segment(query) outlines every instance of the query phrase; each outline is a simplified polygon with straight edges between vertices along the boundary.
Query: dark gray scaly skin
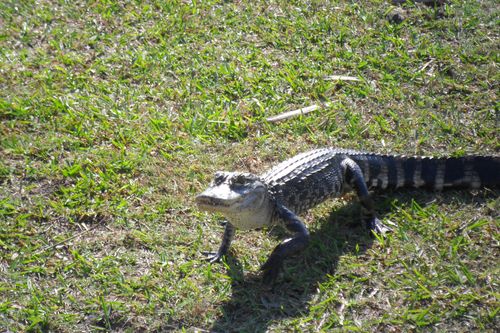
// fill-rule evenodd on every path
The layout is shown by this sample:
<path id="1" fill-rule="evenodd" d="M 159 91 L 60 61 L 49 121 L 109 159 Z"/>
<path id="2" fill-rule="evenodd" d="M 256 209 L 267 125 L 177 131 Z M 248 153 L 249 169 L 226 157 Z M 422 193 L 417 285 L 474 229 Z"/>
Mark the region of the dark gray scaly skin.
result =
<path id="1" fill-rule="evenodd" d="M 391 230 L 376 217 L 373 202 L 369 194 L 369 189 L 395 189 L 404 187 L 425 188 L 438 191 L 447 188 L 478 188 L 484 186 L 495 187 L 500 186 L 500 156 L 490 156 L 446 157 L 442 158 L 397 156 L 331 148 L 325 148 L 310 151 L 300 154 L 281 163 L 259 176 L 248 173 L 230 172 L 217 172 L 214 181 L 204 192 L 197 196 L 196 200 L 201 209 L 222 213 L 228 220 L 221 245 L 217 253 L 209 253 L 211 263 L 220 260 L 228 251 L 236 229 L 254 229 L 279 223 L 293 233 L 292 237 L 285 240 L 275 248 L 267 261 L 261 268 L 264 272 L 264 282 L 273 282 L 280 271 L 284 259 L 304 249 L 308 245 L 309 231 L 297 216 L 329 198 L 340 196 L 347 191 L 354 190 L 359 197 L 362 207 L 363 219 L 368 229 L 377 234 L 382 234 Z"/>

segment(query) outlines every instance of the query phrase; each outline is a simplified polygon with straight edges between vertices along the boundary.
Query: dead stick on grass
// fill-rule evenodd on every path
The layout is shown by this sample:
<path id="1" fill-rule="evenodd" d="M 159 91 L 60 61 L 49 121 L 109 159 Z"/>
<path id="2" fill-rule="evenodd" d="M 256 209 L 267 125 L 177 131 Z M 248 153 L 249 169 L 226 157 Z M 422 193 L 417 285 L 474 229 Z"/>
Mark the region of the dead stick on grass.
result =
<path id="1" fill-rule="evenodd" d="M 315 104 L 308 107 L 298 109 L 282 113 L 278 115 L 266 118 L 267 121 L 272 122 L 276 122 L 288 119 L 299 115 L 303 115 L 314 111 L 320 108 L 320 105 Z M 348 81 L 360 81 L 360 79 L 356 77 L 343 75 L 332 75 L 324 77 L 325 80 Z M 322 104 L 327 107 L 332 103 L 326 103 Z"/>
<path id="2" fill-rule="evenodd" d="M 360 81 L 360 79 L 356 77 L 343 75 L 329 75 L 331 76 L 326 76 L 325 75 L 324 80 L 337 81 Z"/>
<path id="3" fill-rule="evenodd" d="M 278 115 L 270 117 L 269 116 L 266 120 L 270 122 L 276 122 L 288 119 L 299 115 L 303 115 L 314 111 L 322 107 L 321 106 L 316 104 L 314 104 L 314 105 L 307 107 L 282 113 Z M 331 103 L 325 103 L 324 106 L 328 107 Z"/>
<path id="4" fill-rule="evenodd" d="M 426 69 L 434 60 L 432 59 L 430 60 L 423 65 L 417 72 L 420 72 Z"/>

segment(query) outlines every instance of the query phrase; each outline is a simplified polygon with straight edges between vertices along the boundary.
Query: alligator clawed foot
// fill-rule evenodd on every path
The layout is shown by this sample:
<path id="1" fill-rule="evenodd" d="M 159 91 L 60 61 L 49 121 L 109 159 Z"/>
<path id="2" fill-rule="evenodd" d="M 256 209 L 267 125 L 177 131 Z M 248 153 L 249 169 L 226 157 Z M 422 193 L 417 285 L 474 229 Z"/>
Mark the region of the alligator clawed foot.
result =
<path id="1" fill-rule="evenodd" d="M 280 267 L 273 267 L 266 269 L 267 270 L 262 269 L 263 273 L 263 277 L 262 279 L 263 285 L 270 287 L 273 285 L 276 280 L 278 276 L 280 271 Z"/>
<path id="2" fill-rule="evenodd" d="M 374 218 L 368 221 L 368 228 L 373 232 L 378 235 L 384 236 L 386 234 L 393 231 L 392 230 L 389 226 L 384 225 L 378 218 Z"/>
<path id="3" fill-rule="evenodd" d="M 280 260 L 276 257 L 271 256 L 261 267 L 260 269 L 263 273 L 263 284 L 270 287 L 273 285 L 277 278 L 282 268 L 282 261 Z"/>
<path id="4" fill-rule="evenodd" d="M 209 261 L 207 262 L 212 263 L 220 262 L 221 258 L 222 260 L 222 255 L 221 255 L 217 252 L 204 251 L 201 253 L 207 257 L 203 260 Z"/>

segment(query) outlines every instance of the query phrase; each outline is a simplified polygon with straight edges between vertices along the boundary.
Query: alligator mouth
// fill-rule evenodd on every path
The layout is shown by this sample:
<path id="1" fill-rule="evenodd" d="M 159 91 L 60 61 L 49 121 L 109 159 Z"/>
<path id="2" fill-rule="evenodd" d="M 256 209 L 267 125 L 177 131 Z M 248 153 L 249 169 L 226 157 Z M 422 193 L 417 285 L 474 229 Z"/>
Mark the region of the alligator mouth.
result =
<path id="1" fill-rule="evenodd" d="M 231 206 L 232 205 L 220 199 L 200 195 L 196 197 L 196 204 L 202 208 L 215 208 L 220 207 L 227 208 Z"/>

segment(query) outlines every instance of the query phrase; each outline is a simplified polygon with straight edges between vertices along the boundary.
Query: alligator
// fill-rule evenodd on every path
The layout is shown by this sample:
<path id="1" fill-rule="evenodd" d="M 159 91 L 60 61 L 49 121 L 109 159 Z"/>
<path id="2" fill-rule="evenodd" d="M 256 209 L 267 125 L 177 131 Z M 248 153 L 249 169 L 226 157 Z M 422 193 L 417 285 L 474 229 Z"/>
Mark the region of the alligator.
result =
<path id="1" fill-rule="evenodd" d="M 264 283 L 271 283 L 275 280 L 282 268 L 284 259 L 304 249 L 308 243 L 310 233 L 298 215 L 330 198 L 339 196 L 354 189 L 361 203 L 362 219 L 372 233 L 383 235 L 392 230 L 378 219 L 375 213 L 374 204 L 369 191 L 404 188 L 425 188 L 438 191 L 448 188 L 463 188 L 496 187 L 500 186 L 500 156 L 433 157 L 394 155 L 386 155 L 346 149 L 324 148 L 304 152 L 281 163 L 261 175 L 242 172 L 216 172 L 213 181 L 207 189 L 196 197 L 196 202 L 201 210 L 221 213 L 226 219 L 222 242 L 217 252 L 205 252 L 210 262 L 217 262 L 227 253 L 237 229 L 243 230 L 256 229 L 278 224 L 283 226 L 294 235 L 280 243 L 272 252 L 268 259 L 261 267 Z"/>

